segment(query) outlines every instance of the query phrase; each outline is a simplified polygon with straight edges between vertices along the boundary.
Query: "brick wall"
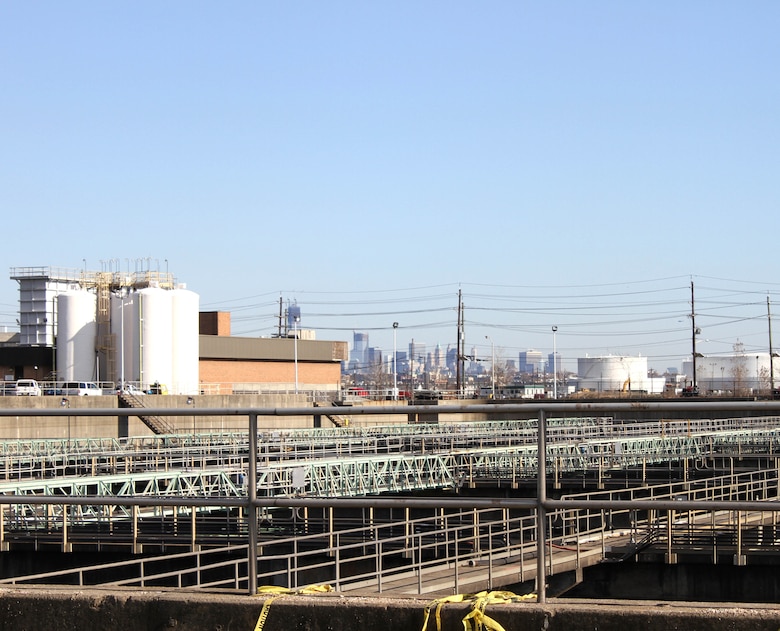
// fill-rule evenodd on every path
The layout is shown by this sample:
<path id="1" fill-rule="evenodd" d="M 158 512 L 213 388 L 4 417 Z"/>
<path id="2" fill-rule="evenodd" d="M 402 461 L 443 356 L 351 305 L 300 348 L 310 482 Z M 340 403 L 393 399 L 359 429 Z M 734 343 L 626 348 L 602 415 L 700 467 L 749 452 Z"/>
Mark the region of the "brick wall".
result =
<path id="1" fill-rule="evenodd" d="M 199 368 L 201 383 L 242 383 L 295 384 L 295 362 L 287 362 L 221 360 L 201 360 Z M 316 388 L 318 384 L 332 386 L 341 382 L 341 369 L 339 363 L 314 363 L 298 362 L 298 383 L 307 389 Z"/>

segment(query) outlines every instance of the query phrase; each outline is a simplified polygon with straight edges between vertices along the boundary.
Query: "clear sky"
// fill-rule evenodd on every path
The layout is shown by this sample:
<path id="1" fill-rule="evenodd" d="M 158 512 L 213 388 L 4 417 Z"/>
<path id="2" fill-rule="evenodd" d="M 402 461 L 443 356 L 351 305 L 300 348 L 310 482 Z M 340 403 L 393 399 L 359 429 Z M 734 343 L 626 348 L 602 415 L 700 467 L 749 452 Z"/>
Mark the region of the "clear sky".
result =
<path id="1" fill-rule="evenodd" d="M 738 339 L 749 350 L 768 350 L 766 297 L 780 293 L 776 259 L 780 174 L 780 3 L 773 1 L 571 1 L 549 2 L 378 1 L 86 2 L 0 2 L 0 207 L 3 223 L 0 271 L 22 266 L 89 267 L 166 267 L 201 296 L 201 309 L 232 311 L 234 335 L 274 334 L 280 296 L 301 306 L 303 328 L 316 329 L 318 339 L 352 339 L 352 330 L 368 332 L 370 344 L 392 351 L 392 321 L 399 321 L 397 344 L 455 345 L 457 294 L 464 294 L 467 350 L 515 359 L 521 349 L 553 350 L 552 324 L 559 327 L 555 342 L 563 358 L 611 353 L 647 354 L 656 369 L 677 365 L 691 351 L 690 284 L 694 282 L 702 353 L 728 352 Z M 0 324 L 13 328 L 18 306 L 18 284 L 0 279 Z"/>

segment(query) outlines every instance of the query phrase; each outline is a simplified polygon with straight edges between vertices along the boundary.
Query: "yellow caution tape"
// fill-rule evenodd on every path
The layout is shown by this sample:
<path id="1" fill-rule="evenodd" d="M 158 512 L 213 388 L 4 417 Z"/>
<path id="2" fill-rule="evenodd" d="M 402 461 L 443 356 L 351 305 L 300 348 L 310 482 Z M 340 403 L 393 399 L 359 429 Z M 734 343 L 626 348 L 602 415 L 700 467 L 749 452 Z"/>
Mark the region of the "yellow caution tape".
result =
<path id="1" fill-rule="evenodd" d="M 271 603 L 278 598 L 287 595 L 296 595 L 294 594 L 306 595 L 329 592 L 333 590 L 330 585 L 312 585 L 296 590 L 286 588 L 277 586 L 265 586 L 258 588 L 257 595 L 266 594 L 274 594 L 272 597 L 264 601 L 262 609 L 254 629 L 254 631 L 262 631 L 269 613 Z"/>
<path id="2" fill-rule="evenodd" d="M 520 596 L 508 591 L 485 591 L 474 594 L 459 594 L 434 600 L 425 607 L 425 617 L 421 631 L 426 631 L 430 615 L 431 609 L 435 607 L 436 631 L 441 631 L 441 609 L 445 604 L 450 603 L 472 602 L 472 609 L 462 620 L 465 631 L 505 631 L 502 625 L 485 613 L 486 607 L 490 604 L 502 604 L 514 602 L 521 602 L 536 599 L 536 594 L 532 593 Z"/>

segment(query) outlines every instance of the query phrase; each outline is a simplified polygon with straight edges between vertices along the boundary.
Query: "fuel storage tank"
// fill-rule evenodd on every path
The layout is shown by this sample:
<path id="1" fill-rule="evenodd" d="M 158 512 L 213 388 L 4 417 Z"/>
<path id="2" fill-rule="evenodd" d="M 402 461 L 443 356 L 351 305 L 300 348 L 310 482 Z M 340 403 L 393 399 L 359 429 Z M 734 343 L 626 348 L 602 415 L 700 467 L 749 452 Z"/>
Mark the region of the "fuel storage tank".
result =
<path id="1" fill-rule="evenodd" d="M 610 391 L 625 392 L 644 390 L 648 390 L 648 366 L 646 357 L 610 356 L 578 358 L 578 374 L 580 381 L 580 389 L 598 392 Z"/>
<path id="2" fill-rule="evenodd" d="M 95 379 L 96 367 L 96 340 L 97 333 L 96 310 L 97 302 L 95 294 L 86 290 L 69 290 L 57 295 L 57 339 L 56 372 L 58 381 L 86 380 L 90 381 Z"/>

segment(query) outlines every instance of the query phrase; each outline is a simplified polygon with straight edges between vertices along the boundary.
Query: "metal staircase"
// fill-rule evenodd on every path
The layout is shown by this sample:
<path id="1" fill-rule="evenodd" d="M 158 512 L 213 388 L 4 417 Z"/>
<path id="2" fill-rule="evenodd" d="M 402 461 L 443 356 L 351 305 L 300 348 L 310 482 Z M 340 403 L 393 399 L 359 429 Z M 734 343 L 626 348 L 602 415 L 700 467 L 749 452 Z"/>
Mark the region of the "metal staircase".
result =
<path id="1" fill-rule="evenodd" d="M 175 428 L 167 421 L 163 417 L 139 414 L 138 417 L 154 434 L 159 435 L 176 433 Z M 126 408 L 140 409 L 145 407 L 144 402 L 138 397 L 128 392 L 121 392 L 118 396 L 119 402 L 119 406 Z"/>
<path id="2" fill-rule="evenodd" d="M 349 424 L 349 417 L 341 415 L 324 414 L 324 416 L 329 419 L 334 426 L 340 428 L 347 427 Z M 319 407 L 319 404 L 315 401 L 313 405 L 315 407 Z"/>

